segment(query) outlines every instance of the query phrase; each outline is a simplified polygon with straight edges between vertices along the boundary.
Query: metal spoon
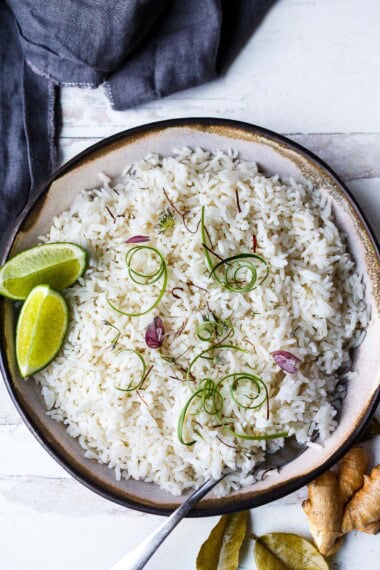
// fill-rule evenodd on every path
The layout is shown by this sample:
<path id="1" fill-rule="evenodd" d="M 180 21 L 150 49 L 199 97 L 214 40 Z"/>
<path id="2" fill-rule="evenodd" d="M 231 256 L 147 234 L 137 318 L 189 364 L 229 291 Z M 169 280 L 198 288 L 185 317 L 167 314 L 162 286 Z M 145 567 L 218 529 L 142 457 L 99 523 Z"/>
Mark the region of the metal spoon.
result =
<path id="1" fill-rule="evenodd" d="M 142 570 L 161 544 L 178 524 L 197 503 L 213 488 L 222 480 L 233 472 L 228 472 L 218 479 L 209 479 L 198 489 L 191 494 L 155 531 L 129 553 L 113 566 L 110 570 Z M 260 464 L 260 468 L 265 473 L 273 469 L 277 469 L 286 465 L 304 452 L 307 446 L 302 446 L 293 438 L 289 438 L 283 448 L 277 452 L 269 456 L 265 461 Z M 317 434 L 312 439 L 317 438 Z"/>
<path id="2" fill-rule="evenodd" d="M 112 567 L 111 570 L 142 570 L 146 564 L 158 548 L 166 538 L 191 509 L 215 486 L 225 477 L 225 475 L 221 478 L 216 480 L 210 479 L 206 481 L 203 485 L 189 496 L 155 531 Z"/>

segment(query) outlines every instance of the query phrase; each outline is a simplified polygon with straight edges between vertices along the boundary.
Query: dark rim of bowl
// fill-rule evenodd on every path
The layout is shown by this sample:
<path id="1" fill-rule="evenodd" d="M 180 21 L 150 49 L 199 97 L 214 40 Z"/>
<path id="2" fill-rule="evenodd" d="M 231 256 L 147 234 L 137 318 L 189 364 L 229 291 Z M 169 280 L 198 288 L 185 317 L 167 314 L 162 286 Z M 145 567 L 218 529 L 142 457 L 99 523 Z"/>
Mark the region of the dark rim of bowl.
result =
<path id="1" fill-rule="evenodd" d="M 0 265 L 6 261 L 17 234 L 24 221 L 40 199 L 47 193 L 51 184 L 69 171 L 84 159 L 90 156 L 96 151 L 116 142 L 131 138 L 135 135 L 175 127 L 227 127 L 261 136 L 280 143 L 317 164 L 324 171 L 333 178 L 351 203 L 371 238 L 378 257 L 380 258 L 380 247 L 375 235 L 356 200 L 342 181 L 328 165 L 313 153 L 297 143 L 268 129 L 237 120 L 203 117 L 192 117 L 165 120 L 146 124 L 117 133 L 98 142 L 81 152 L 55 171 L 49 179 L 40 189 L 32 200 L 10 226 L 10 234 L 0 248 Z M 186 516 L 193 517 L 213 516 L 235 512 L 260 506 L 281 498 L 297 490 L 310 482 L 335 464 L 358 440 L 365 432 L 380 402 L 380 386 L 366 410 L 363 418 L 351 435 L 328 460 L 309 473 L 292 479 L 282 486 L 273 488 L 250 497 L 239 499 L 230 504 L 224 505 L 222 497 L 219 505 L 200 509 L 196 507 Z M 24 409 L 15 392 L 5 355 L 3 332 L 1 327 L 0 332 L 0 370 L 8 392 L 16 408 L 30 431 L 53 458 L 71 475 L 86 487 L 103 497 L 119 505 L 147 513 L 159 515 L 169 515 L 174 509 L 153 506 L 128 499 L 122 499 L 113 492 L 101 485 L 89 480 L 65 460 L 46 435 L 36 427 L 26 409 Z M 4 299 L 1 298 L 0 310 L 3 310 Z"/>

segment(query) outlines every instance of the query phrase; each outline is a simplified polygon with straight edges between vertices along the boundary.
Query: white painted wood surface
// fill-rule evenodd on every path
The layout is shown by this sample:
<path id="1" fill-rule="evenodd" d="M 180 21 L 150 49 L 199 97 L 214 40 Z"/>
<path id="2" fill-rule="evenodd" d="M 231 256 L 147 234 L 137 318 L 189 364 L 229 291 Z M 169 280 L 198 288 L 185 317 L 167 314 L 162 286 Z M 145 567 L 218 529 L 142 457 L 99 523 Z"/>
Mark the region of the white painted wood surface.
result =
<path id="1" fill-rule="evenodd" d="M 282 133 L 310 149 L 330 164 L 344 180 L 361 205 L 380 239 L 380 0 L 279 0 L 226 75 L 218 81 L 124 112 L 113 111 L 102 88 L 92 91 L 65 89 L 62 94 L 64 122 L 61 143 L 61 163 L 101 138 L 139 124 L 180 116 L 208 116 L 234 118 L 261 125 Z M 161 518 L 130 511 L 101 499 L 75 481 L 47 455 L 26 429 L 9 399 L 4 386 L 0 383 L 0 570 L 105 570 L 159 524 Z M 216 522 L 215 518 L 184 521 L 147 566 L 152 570 L 193 570 L 198 548 Z M 304 490 L 250 513 L 255 534 L 271 531 L 294 531 L 308 537 L 307 522 L 300 505 Z M 353 532 L 330 567 L 345 570 L 374 570 L 380 567 L 380 538 Z M 241 569 L 254 568 L 252 543 L 248 543 L 241 561 Z M 374 463 L 380 463 L 380 438 L 367 445 Z"/>

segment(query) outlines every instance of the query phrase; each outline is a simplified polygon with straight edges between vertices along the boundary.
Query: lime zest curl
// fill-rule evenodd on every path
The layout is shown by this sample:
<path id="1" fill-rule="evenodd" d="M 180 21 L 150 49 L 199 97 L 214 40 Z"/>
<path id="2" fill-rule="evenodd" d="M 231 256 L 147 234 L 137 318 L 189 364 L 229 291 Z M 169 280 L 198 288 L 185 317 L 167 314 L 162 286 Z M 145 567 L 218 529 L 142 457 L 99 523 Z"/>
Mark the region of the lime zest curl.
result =
<path id="1" fill-rule="evenodd" d="M 266 402 L 268 406 L 269 396 L 268 391 L 266 386 L 262 379 L 255 375 L 245 372 L 239 372 L 226 375 L 216 383 L 210 378 L 205 378 L 199 383 L 198 388 L 189 398 L 185 404 L 180 414 L 177 429 L 178 438 L 181 443 L 189 447 L 195 444 L 197 440 L 193 439 L 189 441 L 185 441 L 183 432 L 184 430 L 186 418 L 190 411 L 189 409 L 193 402 L 199 399 L 200 403 L 198 407 L 192 414 L 195 415 L 202 411 L 206 412 L 210 416 L 214 416 L 218 421 L 221 428 L 227 431 L 235 437 L 244 440 L 251 440 L 262 441 L 288 437 L 288 432 L 281 432 L 265 434 L 259 433 L 244 433 L 233 430 L 223 417 L 223 409 L 225 399 L 221 391 L 223 383 L 230 381 L 229 390 L 231 396 L 235 403 L 240 407 L 253 410 L 260 409 Z M 245 393 L 245 397 L 252 402 L 247 404 L 241 402 L 236 393 L 238 388 L 238 384 L 243 381 L 249 381 L 256 387 L 256 393 L 252 398 Z M 199 435 L 198 430 L 193 431 Z"/>
<path id="2" fill-rule="evenodd" d="M 234 335 L 235 331 L 230 318 L 224 319 L 220 319 L 216 318 L 213 320 L 205 318 L 203 322 L 198 325 L 195 332 L 198 339 L 204 342 L 210 342 L 222 338 L 225 334 L 225 339 Z"/>
<path id="3" fill-rule="evenodd" d="M 269 264 L 263 257 L 255 253 L 241 253 L 226 258 L 222 258 L 207 245 L 207 228 L 205 222 L 205 206 L 202 206 L 201 221 L 201 230 L 202 246 L 204 250 L 205 261 L 210 273 L 210 277 L 215 279 L 223 288 L 235 293 L 244 293 L 252 291 L 264 283 L 269 274 Z M 259 279 L 256 265 L 253 260 L 265 266 L 264 275 Z M 211 255 L 213 255 L 219 260 L 214 266 Z"/>
<path id="4" fill-rule="evenodd" d="M 151 246 L 142 245 L 131 248 L 127 253 L 125 258 L 129 277 L 136 285 L 152 285 L 158 282 L 162 277 L 162 285 L 156 300 L 149 308 L 141 312 L 130 312 L 124 311 L 112 303 L 109 298 L 109 294 L 107 291 L 106 299 L 108 304 L 113 310 L 122 315 L 130 317 L 137 317 L 145 315 L 154 309 L 160 302 L 166 290 L 168 281 L 168 273 L 167 264 L 162 253 L 157 249 Z M 151 273 L 146 274 L 133 268 L 133 259 L 136 254 L 142 250 L 149 251 L 154 255 L 158 257 L 158 266 L 156 270 Z"/>
<path id="5" fill-rule="evenodd" d="M 133 381 L 130 382 L 127 388 L 121 388 L 115 385 L 115 389 L 122 392 L 129 392 L 134 391 L 139 389 L 147 376 L 146 371 L 146 364 L 144 358 L 141 353 L 134 349 L 127 348 L 120 351 L 118 355 L 124 352 L 131 352 L 137 356 L 140 361 L 142 368 L 142 372 L 139 380 L 137 384 L 133 387 Z M 150 371 L 152 367 L 148 370 Z"/>

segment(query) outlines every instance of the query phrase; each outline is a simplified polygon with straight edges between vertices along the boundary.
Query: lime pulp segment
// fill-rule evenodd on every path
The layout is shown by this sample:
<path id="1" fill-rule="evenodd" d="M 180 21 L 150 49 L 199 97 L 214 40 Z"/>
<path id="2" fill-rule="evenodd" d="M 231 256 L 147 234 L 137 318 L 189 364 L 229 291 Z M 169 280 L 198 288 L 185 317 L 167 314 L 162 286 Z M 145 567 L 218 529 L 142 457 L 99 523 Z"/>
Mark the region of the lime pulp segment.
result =
<path id="1" fill-rule="evenodd" d="M 16 358 L 22 377 L 26 377 L 43 368 L 55 357 L 62 345 L 68 327 L 68 309 L 64 298 L 48 286 L 42 285 L 33 289 L 26 300 L 21 310 L 18 321 L 16 335 Z"/>
<path id="2" fill-rule="evenodd" d="M 83 273 L 86 267 L 87 259 L 87 254 L 85 250 L 76 244 L 62 242 L 60 243 L 51 243 L 37 246 L 19 253 L 0 268 L 0 294 L 13 299 L 25 299 L 34 287 L 45 284 L 56 290 L 61 290 L 73 284 Z"/>

